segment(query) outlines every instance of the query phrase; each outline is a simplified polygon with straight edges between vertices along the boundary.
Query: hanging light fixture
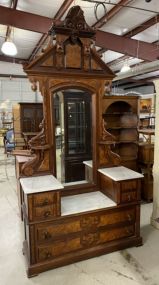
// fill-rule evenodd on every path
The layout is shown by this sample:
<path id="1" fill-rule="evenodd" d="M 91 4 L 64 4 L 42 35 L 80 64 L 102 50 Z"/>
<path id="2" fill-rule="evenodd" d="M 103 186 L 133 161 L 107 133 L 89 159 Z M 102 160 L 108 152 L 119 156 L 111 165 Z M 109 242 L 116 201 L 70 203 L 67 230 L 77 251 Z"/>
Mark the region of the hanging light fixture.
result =
<path id="1" fill-rule="evenodd" d="M 1 50 L 5 55 L 11 56 L 15 56 L 17 53 L 17 48 L 13 41 L 12 41 L 10 36 L 11 34 L 11 28 L 10 31 L 7 36 L 5 41 L 2 45 Z"/>
<path id="2" fill-rule="evenodd" d="M 125 62 L 122 67 L 120 71 L 120 73 L 125 73 L 131 70 L 131 69 L 128 63 L 126 62 Z"/>

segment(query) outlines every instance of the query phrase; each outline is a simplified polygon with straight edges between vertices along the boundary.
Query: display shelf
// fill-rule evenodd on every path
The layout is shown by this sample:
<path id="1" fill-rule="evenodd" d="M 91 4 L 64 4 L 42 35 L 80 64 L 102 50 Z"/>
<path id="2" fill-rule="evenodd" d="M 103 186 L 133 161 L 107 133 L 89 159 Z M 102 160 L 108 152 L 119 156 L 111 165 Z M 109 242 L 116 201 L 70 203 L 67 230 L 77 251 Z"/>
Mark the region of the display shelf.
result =
<path id="1" fill-rule="evenodd" d="M 105 121 L 105 127 L 108 132 L 115 137 L 115 143 L 110 144 L 112 151 L 116 153 L 121 156 L 121 163 L 126 163 L 126 156 L 123 162 L 123 153 L 127 153 L 127 158 L 128 164 L 125 164 L 131 166 L 130 161 L 136 159 L 137 159 L 138 147 L 137 148 L 138 138 L 139 138 L 138 133 L 138 96 L 129 96 L 124 98 L 123 96 L 117 96 L 111 95 L 113 96 L 106 96 L 103 100 L 102 111 L 102 115 Z M 135 165 L 133 162 L 132 166 L 133 170 L 137 162 Z M 135 143 L 136 146 L 134 147 Z M 133 150 L 133 155 L 132 153 Z"/>

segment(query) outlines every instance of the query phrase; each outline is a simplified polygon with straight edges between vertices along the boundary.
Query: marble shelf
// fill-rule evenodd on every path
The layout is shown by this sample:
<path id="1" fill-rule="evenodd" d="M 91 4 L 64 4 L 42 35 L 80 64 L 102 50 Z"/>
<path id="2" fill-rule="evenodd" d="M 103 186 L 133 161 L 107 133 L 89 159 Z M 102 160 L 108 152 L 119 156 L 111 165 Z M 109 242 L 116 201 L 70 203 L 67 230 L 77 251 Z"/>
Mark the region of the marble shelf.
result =
<path id="1" fill-rule="evenodd" d="M 23 163 L 28 161 L 32 159 L 32 157 L 22 156 L 18 156 L 17 154 L 16 159 L 18 162 L 19 163 Z"/>
<path id="2" fill-rule="evenodd" d="M 83 161 L 83 165 L 84 163 L 87 167 L 88 166 L 92 168 L 92 160 L 88 160 L 90 161 Z"/>
<path id="3" fill-rule="evenodd" d="M 119 167 L 114 167 L 108 168 L 98 169 L 98 173 L 99 172 L 105 175 L 115 181 L 121 181 L 125 180 L 136 179 L 143 178 L 144 176 L 142 174 L 127 168 L 123 166 L 117 166 Z"/>
<path id="4" fill-rule="evenodd" d="M 94 192 L 69 196 L 67 197 L 62 197 L 61 200 L 61 215 L 63 216 L 85 212 L 89 211 L 94 210 L 116 206 L 116 203 L 99 191 Z"/>
<path id="5" fill-rule="evenodd" d="M 52 175 L 45 175 L 43 176 L 29 177 L 21 178 L 20 181 L 21 184 L 24 192 L 26 194 L 33 194 L 41 192 L 52 191 L 62 189 L 65 187 Z"/>

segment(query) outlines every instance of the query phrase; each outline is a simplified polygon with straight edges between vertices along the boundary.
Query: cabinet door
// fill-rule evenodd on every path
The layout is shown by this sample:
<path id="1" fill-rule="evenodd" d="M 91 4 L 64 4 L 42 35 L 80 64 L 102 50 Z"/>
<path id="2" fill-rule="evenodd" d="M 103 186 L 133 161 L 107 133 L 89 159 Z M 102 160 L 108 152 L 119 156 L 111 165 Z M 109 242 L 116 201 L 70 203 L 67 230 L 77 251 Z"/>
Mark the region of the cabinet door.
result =
<path id="1" fill-rule="evenodd" d="M 91 95 L 84 92 L 64 92 L 64 120 L 65 124 L 64 151 L 65 178 L 65 182 L 75 181 L 77 180 L 81 180 L 85 178 L 85 171 L 83 161 L 86 160 L 91 159 L 91 111 L 90 113 L 91 105 Z"/>

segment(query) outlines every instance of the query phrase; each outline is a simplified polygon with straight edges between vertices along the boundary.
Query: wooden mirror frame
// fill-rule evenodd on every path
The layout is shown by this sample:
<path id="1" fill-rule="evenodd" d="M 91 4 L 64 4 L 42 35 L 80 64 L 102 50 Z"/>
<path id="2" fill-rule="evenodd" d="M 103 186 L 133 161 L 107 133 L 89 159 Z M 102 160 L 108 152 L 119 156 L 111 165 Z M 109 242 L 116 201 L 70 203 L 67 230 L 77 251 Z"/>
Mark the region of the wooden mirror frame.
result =
<path id="1" fill-rule="evenodd" d="M 51 40 L 45 52 L 28 65 L 24 66 L 24 70 L 27 74 L 31 82 L 34 90 L 39 83 L 39 89 L 43 97 L 44 128 L 45 138 L 45 144 L 47 145 L 47 149 L 43 149 L 43 155 L 40 154 L 41 163 L 37 164 L 38 166 L 34 167 L 34 174 L 45 173 L 49 173 L 56 174 L 55 163 L 52 158 L 55 157 L 55 139 L 53 139 L 53 135 L 50 136 L 50 131 L 54 133 L 55 129 L 52 120 L 52 106 L 51 102 L 52 98 L 52 94 L 60 90 L 71 88 L 78 88 L 82 90 L 86 90 L 92 94 L 92 106 L 93 148 L 93 185 L 97 185 L 97 169 L 102 165 L 104 160 L 102 156 L 110 151 L 105 145 L 103 149 L 103 134 L 102 111 L 102 102 L 105 91 L 105 85 L 111 85 L 112 80 L 115 75 L 103 61 L 97 52 L 94 45 L 95 35 L 95 31 L 87 25 L 84 19 L 83 13 L 79 6 L 79 19 L 75 18 L 74 29 L 69 25 L 70 18 L 66 18 L 62 24 L 53 26 L 50 32 L 51 36 Z"/>

